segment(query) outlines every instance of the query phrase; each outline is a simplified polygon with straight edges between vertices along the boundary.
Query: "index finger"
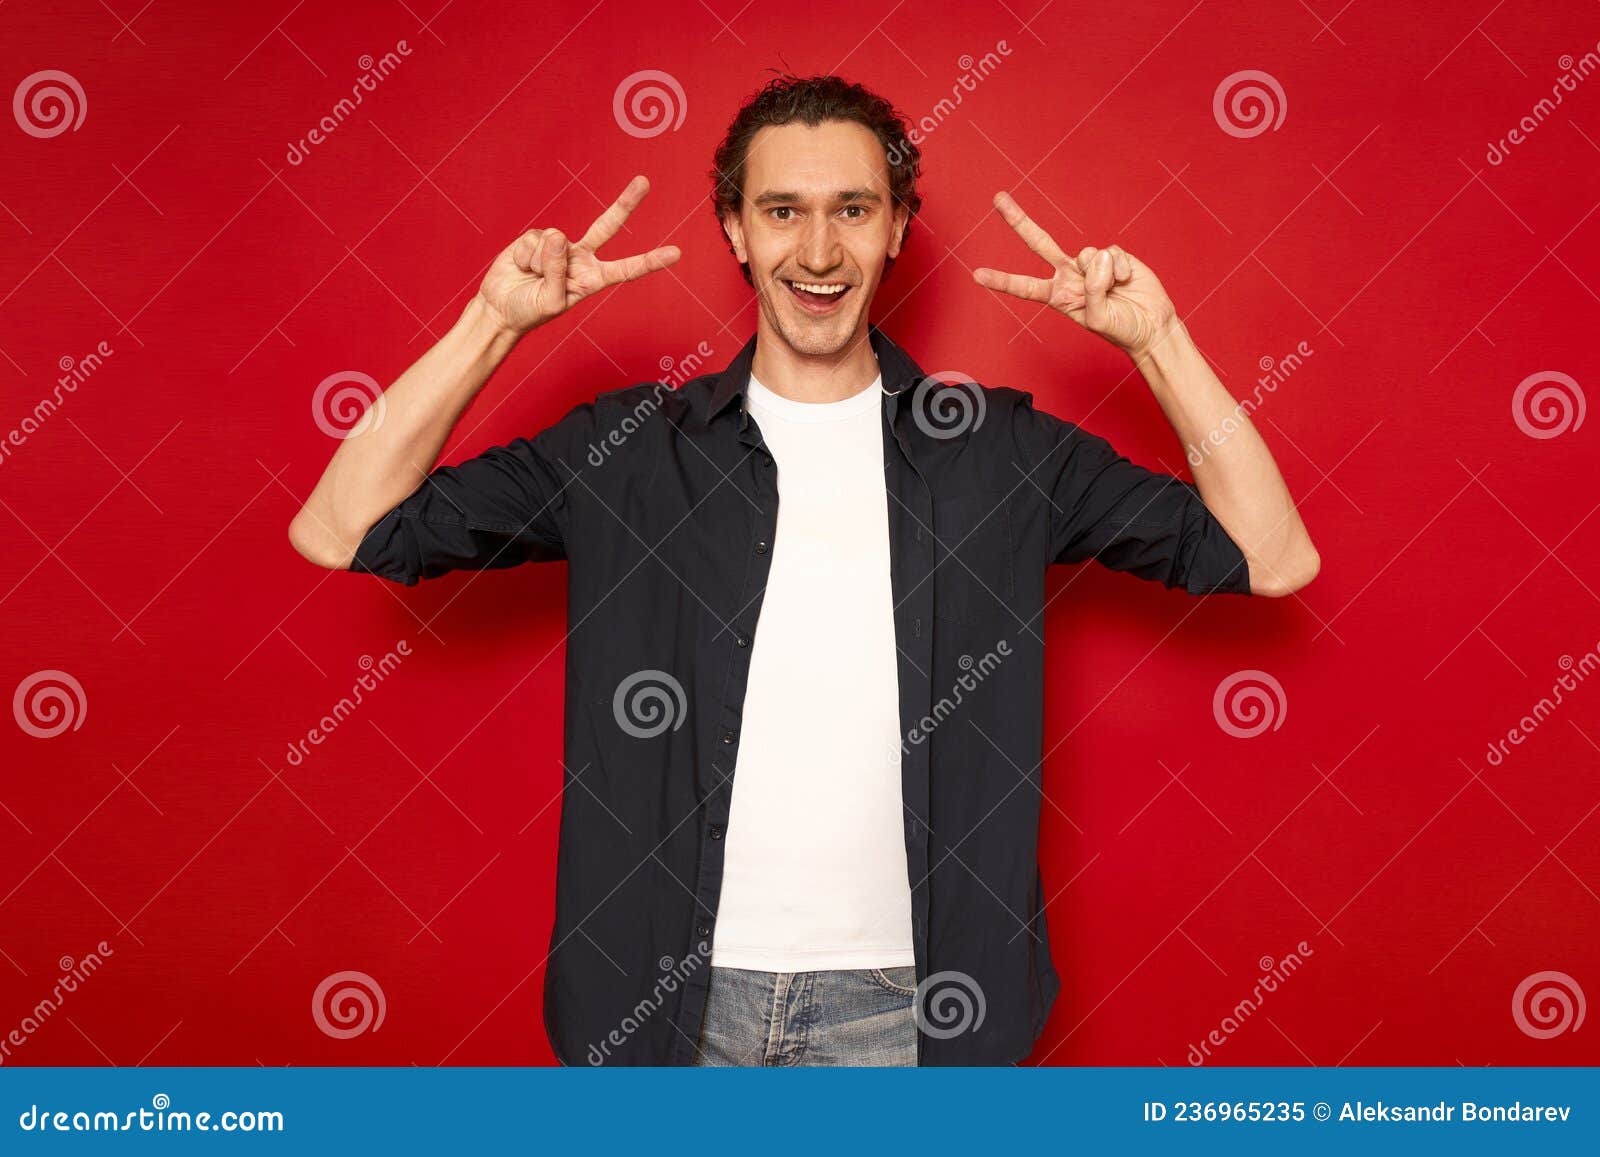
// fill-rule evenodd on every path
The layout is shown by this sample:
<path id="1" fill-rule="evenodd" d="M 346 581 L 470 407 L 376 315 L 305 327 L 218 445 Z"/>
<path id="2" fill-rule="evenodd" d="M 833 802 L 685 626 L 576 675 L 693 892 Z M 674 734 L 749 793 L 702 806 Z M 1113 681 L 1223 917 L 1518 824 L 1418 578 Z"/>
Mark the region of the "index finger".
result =
<path id="1" fill-rule="evenodd" d="M 649 190 L 649 182 L 644 176 L 638 175 L 631 180 L 617 200 L 596 219 L 578 243 L 591 251 L 597 250 L 614 236 L 631 213 L 642 201 Z"/>
<path id="2" fill-rule="evenodd" d="M 1008 193 L 1000 192 L 993 197 L 995 207 L 1029 247 L 1034 252 L 1053 266 L 1059 266 L 1067 261 L 1066 255 L 1048 234 L 1031 219 Z"/>

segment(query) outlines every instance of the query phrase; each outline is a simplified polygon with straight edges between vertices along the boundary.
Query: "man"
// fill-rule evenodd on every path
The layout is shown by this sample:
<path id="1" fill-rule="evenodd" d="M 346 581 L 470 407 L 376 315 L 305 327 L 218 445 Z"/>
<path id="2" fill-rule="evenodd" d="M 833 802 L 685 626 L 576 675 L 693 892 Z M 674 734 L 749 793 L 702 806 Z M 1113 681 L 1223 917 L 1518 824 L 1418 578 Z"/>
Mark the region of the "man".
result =
<path id="1" fill-rule="evenodd" d="M 728 368 L 670 389 L 656 382 L 600 394 L 539 434 L 429 472 L 460 414 L 518 340 L 601 290 L 675 263 L 673 245 L 614 262 L 598 256 L 649 189 L 639 176 L 575 244 L 556 229 L 533 229 L 500 254 L 454 328 L 386 391 L 382 419 L 343 442 L 289 532 L 308 560 L 410 584 L 451 570 L 568 561 L 564 790 L 555 923 L 545 985 L 545 1027 L 564 1064 L 994 1064 L 1026 1057 L 1059 988 L 1049 953 L 1036 849 L 1040 804 L 1044 590 L 1047 565 L 1091 560 L 1193 593 L 1290 594 L 1315 577 L 1319 560 L 1267 448 L 1198 353 L 1151 269 L 1115 245 L 1067 255 L 1003 193 L 994 206 L 1052 271 L 1048 279 L 977 269 L 978 285 L 1048 305 L 1129 353 L 1185 445 L 1229 423 L 1187 482 L 1134 465 L 1095 435 L 1034 409 L 1029 393 L 933 380 L 868 320 L 869 308 L 918 208 L 919 153 L 888 101 L 835 77 L 774 80 L 739 111 L 717 153 L 712 206 L 760 306 L 757 332 Z"/>

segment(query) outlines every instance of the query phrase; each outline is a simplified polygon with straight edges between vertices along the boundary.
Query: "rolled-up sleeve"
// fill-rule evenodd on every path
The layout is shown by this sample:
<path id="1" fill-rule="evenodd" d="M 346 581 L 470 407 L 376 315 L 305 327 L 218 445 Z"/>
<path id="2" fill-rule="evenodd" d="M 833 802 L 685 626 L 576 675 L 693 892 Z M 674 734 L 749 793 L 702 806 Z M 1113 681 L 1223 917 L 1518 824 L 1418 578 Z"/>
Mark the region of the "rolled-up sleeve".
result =
<path id="1" fill-rule="evenodd" d="M 1249 568 L 1242 551 L 1207 507 L 1193 483 L 1133 463 L 1105 440 L 1074 424 L 1034 409 L 1028 397 L 1015 411 L 1019 452 L 1037 464 L 1035 477 L 1051 501 L 1051 562 L 1072 563 L 1093 560 L 1107 567 L 1195 594 L 1250 593 Z"/>
<path id="2" fill-rule="evenodd" d="M 484 570 L 566 558 L 570 510 L 566 492 L 574 473 L 567 464 L 573 448 L 584 444 L 584 432 L 592 427 L 593 405 L 576 406 L 559 422 L 534 436 L 491 448 L 459 465 L 436 467 L 411 494 L 371 527 L 358 547 L 349 569 L 409 585 L 456 570 Z"/>

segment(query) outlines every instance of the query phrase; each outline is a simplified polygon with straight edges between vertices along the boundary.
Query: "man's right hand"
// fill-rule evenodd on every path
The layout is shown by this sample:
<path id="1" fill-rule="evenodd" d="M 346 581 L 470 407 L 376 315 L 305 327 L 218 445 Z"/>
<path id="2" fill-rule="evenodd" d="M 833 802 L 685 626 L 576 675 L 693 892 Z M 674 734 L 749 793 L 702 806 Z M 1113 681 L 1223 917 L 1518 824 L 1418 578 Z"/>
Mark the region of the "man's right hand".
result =
<path id="1" fill-rule="evenodd" d="M 618 260 L 602 260 L 596 251 L 612 238 L 649 191 L 649 182 L 643 175 L 634 177 L 614 204 L 598 217 L 579 241 L 571 244 L 558 229 L 534 229 L 522 235 L 494 260 L 478 292 L 495 320 L 509 333 L 519 336 L 551 320 L 598 291 L 667 267 L 681 258 L 680 249 L 670 245 Z"/>
<path id="2" fill-rule="evenodd" d="M 322 567 L 348 569 L 362 538 L 381 516 L 413 492 L 435 462 L 456 421 L 521 336 L 603 289 L 671 265 L 682 256 L 674 245 L 619 260 L 601 260 L 595 252 L 615 235 L 649 190 L 648 180 L 638 175 L 575 245 L 556 229 L 528 231 L 495 259 L 479 290 L 456 324 L 386 390 L 382 397 L 385 417 L 343 440 L 289 530 L 290 541 L 302 556 Z"/>

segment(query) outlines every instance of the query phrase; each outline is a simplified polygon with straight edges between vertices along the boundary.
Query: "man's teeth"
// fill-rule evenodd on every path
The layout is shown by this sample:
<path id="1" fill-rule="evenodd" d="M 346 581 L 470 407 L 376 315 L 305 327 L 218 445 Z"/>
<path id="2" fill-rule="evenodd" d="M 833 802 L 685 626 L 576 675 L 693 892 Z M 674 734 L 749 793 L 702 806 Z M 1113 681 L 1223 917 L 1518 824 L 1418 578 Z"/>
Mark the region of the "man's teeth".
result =
<path id="1" fill-rule="evenodd" d="M 842 283 L 830 283 L 826 284 L 792 281 L 788 282 L 795 288 L 821 295 L 831 295 L 843 292 L 848 286 Z"/>

